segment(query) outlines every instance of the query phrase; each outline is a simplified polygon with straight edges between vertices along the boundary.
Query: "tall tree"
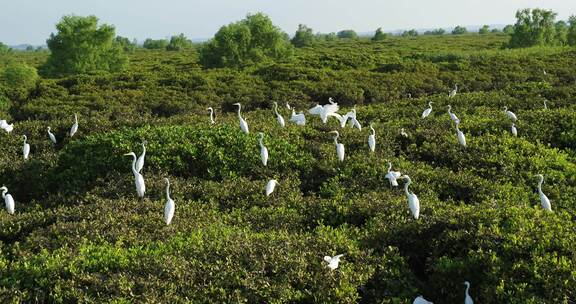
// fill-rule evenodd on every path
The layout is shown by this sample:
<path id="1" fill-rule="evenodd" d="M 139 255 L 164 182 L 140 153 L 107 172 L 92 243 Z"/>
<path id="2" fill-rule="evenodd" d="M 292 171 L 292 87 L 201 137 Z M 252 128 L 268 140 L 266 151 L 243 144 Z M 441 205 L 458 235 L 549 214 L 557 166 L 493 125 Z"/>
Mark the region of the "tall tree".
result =
<path id="1" fill-rule="evenodd" d="M 385 40 L 388 36 L 388 34 L 384 33 L 382 30 L 382 28 L 378 28 L 375 32 L 375 34 L 372 38 L 371 40 L 374 41 L 380 41 Z"/>
<path id="2" fill-rule="evenodd" d="M 11 50 L 12 49 L 5 44 L 1 42 L 0 43 L 0 54 L 6 54 L 10 52 Z"/>
<path id="3" fill-rule="evenodd" d="M 490 32 L 489 27 L 488 25 L 484 25 L 480 28 L 478 33 L 481 34 L 488 34 Z"/>
<path id="4" fill-rule="evenodd" d="M 337 33 L 337 37 L 341 39 L 357 39 L 358 37 L 357 33 L 353 30 L 342 30 Z"/>
<path id="5" fill-rule="evenodd" d="M 165 49 L 168 45 L 169 42 L 167 40 L 163 39 L 156 39 L 147 38 L 143 43 L 143 48 L 148 49 Z"/>
<path id="6" fill-rule="evenodd" d="M 261 13 L 248 15 L 244 20 L 221 27 L 214 37 L 200 49 L 200 59 L 203 64 L 208 67 L 219 67 L 228 66 L 239 67 L 263 61 L 269 59 L 279 59 L 288 57 L 293 54 L 293 48 L 287 35 L 281 31 L 278 27 L 273 24 L 269 17 Z"/>
<path id="7" fill-rule="evenodd" d="M 313 44 L 315 40 L 315 36 L 312 29 L 303 24 L 299 24 L 298 29 L 295 33 L 294 37 L 291 39 L 291 43 L 296 47 L 302 47 L 309 46 Z"/>
<path id="8" fill-rule="evenodd" d="M 177 51 L 179 50 L 192 48 L 192 41 L 187 38 L 182 32 L 180 35 L 172 36 L 167 46 L 166 45 L 166 50 L 173 51 Z"/>
<path id="9" fill-rule="evenodd" d="M 510 34 L 510 35 L 514 33 L 514 26 L 512 25 L 506 25 L 502 30 L 504 33 L 509 34 Z"/>
<path id="10" fill-rule="evenodd" d="M 114 43 L 115 33 L 115 27 L 105 24 L 98 26 L 98 18 L 94 16 L 89 16 L 85 17 L 79 16 L 69 15 L 63 17 L 56 26 L 58 33 L 56 34 L 52 33 L 47 41 L 47 45 L 51 52 L 49 58 L 42 68 L 47 75 L 58 76 L 72 74 L 85 73 L 97 71 L 119 71 L 125 68 L 127 64 L 127 59 L 120 46 Z"/>
<path id="11" fill-rule="evenodd" d="M 466 28 L 466 27 L 461 26 L 457 26 L 453 29 L 452 34 L 455 35 L 466 34 L 468 32 Z"/>
<path id="12" fill-rule="evenodd" d="M 120 36 L 117 36 L 114 42 L 119 46 L 126 52 L 132 52 L 137 48 L 136 41 L 130 41 L 128 38 Z"/>
<path id="13" fill-rule="evenodd" d="M 573 46 L 576 45 L 576 15 L 572 15 L 574 16 L 570 16 L 568 21 L 569 25 L 567 37 L 567 42 L 568 44 Z"/>
<path id="14" fill-rule="evenodd" d="M 540 45 L 552 45 L 557 43 L 555 20 L 557 14 L 550 10 L 538 9 L 525 9 L 517 11 L 516 16 L 517 20 L 514 26 L 514 31 L 511 37 L 509 44 L 510 47 L 526 47 Z"/>

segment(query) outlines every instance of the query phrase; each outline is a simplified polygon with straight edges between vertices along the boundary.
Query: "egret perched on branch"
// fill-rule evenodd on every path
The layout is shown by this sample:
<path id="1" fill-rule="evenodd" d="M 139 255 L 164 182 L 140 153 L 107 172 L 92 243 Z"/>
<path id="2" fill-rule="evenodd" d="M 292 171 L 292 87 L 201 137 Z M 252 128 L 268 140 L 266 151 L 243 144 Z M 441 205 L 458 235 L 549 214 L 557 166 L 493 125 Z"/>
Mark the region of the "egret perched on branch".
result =
<path id="1" fill-rule="evenodd" d="M 171 222 L 175 212 L 175 205 L 174 201 L 170 198 L 170 183 L 168 179 L 169 178 L 164 178 L 164 180 L 166 184 L 166 202 L 164 208 L 164 220 L 166 224 L 166 225 L 170 225 Z"/>
<path id="2" fill-rule="evenodd" d="M 123 154 L 126 156 L 131 156 L 133 157 L 132 166 L 132 171 L 134 175 L 135 181 L 136 191 L 139 198 L 143 198 L 145 193 L 145 185 L 143 175 L 138 172 L 136 168 L 136 164 L 137 158 L 135 153 L 133 152 Z"/>
<path id="3" fill-rule="evenodd" d="M 338 143 L 339 133 L 338 131 L 332 131 L 329 133 L 333 133 L 335 134 L 334 141 L 336 148 L 337 155 L 339 160 L 342 161 L 344 160 L 345 153 L 345 149 L 343 144 L 342 143 Z"/>
<path id="4" fill-rule="evenodd" d="M 7 194 L 8 190 L 7 187 L 4 186 L 0 188 L 0 189 L 2 192 L 2 196 L 5 202 L 5 207 L 8 213 L 10 214 L 14 214 L 15 210 L 15 205 L 13 197 L 12 198 L 11 194 Z"/>
<path id="5" fill-rule="evenodd" d="M 232 105 L 238 106 L 238 115 L 241 129 L 244 133 L 249 134 L 248 124 L 244 118 L 242 118 L 241 113 L 241 104 L 239 103 L 235 103 Z"/>
<path id="6" fill-rule="evenodd" d="M 290 121 L 295 123 L 296 125 L 301 126 L 305 125 L 306 121 L 306 120 L 305 116 L 303 112 L 301 112 L 298 114 L 296 114 L 294 109 L 292 109 L 292 113 L 291 116 Z"/>
<path id="7" fill-rule="evenodd" d="M 78 128 L 78 123 L 77 114 L 74 114 L 74 123 L 71 128 L 69 132 L 69 136 L 72 137 L 77 132 Z"/>
<path id="8" fill-rule="evenodd" d="M 511 132 L 513 136 L 517 137 L 517 129 L 514 123 L 512 123 L 511 128 Z"/>
<path id="9" fill-rule="evenodd" d="M 398 186 L 397 179 L 401 177 L 401 172 L 397 171 L 392 171 L 392 163 L 390 162 L 388 162 L 388 166 L 387 173 L 385 176 L 385 178 L 389 180 L 391 187 L 396 186 Z"/>
<path id="10" fill-rule="evenodd" d="M 455 88 L 449 93 L 449 98 L 451 98 L 455 97 L 458 91 L 458 86 L 459 85 L 455 84 Z"/>
<path id="11" fill-rule="evenodd" d="M 368 138 L 368 145 L 371 152 L 373 152 L 375 151 L 376 143 L 375 135 L 375 131 L 371 123 L 370 126 L 371 133 Z"/>
<path id="12" fill-rule="evenodd" d="M 464 134 L 459 128 L 459 123 L 460 122 L 456 123 L 457 136 L 459 144 L 463 146 L 464 147 L 466 147 L 466 139 Z"/>
<path id="13" fill-rule="evenodd" d="M 512 112 L 508 110 L 507 106 L 504 107 L 504 112 L 507 116 L 508 117 L 515 122 L 517 121 L 517 116 Z"/>
<path id="14" fill-rule="evenodd" d="M 29 156 L 30 149 L 30 145 L 27 142 L 27 136 L 25 135 L 23 135 L 24 140 L 23 149 L 23 156 L 25 160 L 27 160 Z"/>
<path id="15" fill-rule="evenodd" d="M 344 254 L 340 254 L 332 257 L 328 256 L 324 256 L 324 261 L 328 263 L 327 266 L 329 268 L 332 270 L 334 270 L 338 268 L 340 260 L 340 258 L 344 256 Z"/>
<path id="16" fill-rule="evenodd" d="M 145 160 L 146 150 L 145 144 L 147 144 L 147 141 L 143 140 L 141 144 L 143 149 L 142 153 L 138 158 L 136 164 L 136 170 L 140 173 L 144 165 Z"/>
<path id="17" fill-rule="evenodd" d="M 429 102 L 429 104 L 428 102 L 429 108 L 425 109 L 422 114 L 422 118 L 426 118 L 427 117 L 431 114 L 432 110 L 432 106 L 433 102 Z"/>
<path id="18" fill-rule="evenodd" d="M 51 128 L 49 125 L 47 128 L 47 131 L 49 138 L 53 143 L 54 144 L 58 143 L 57 142 L 55 135 L 51 132 Z"/>
<path id="19" fill-rule="evenodd" d="M 268 149 L 264 146 L 263 141 L 264 135 L 261 131 L 257 134 L 259 135 L 259 140 L 258 138 L 259 144 L 261 149 L 260 154 L 263 165 L 265 166 L 267 165 L 268 157 Z"/>
<path id="20" fill-rule="evenodd" d="M 401 177 L 407 180 L 407 181 L 404 186 L 405 193 L 407 197 L 410 211 L 415 220 L 416 219 L 420 218 L 419 217 L 420 206 L 418 197 L 414 193 L 409 191 L 409 185 L 411 184 L 411 180 L 409 176 L 405 175 Z"/>
<path id="21" fill-rule="evenodd" d="M 5 130 L 8 134 L 9 133 L 13 131 L 13 124 L 8 124 L 6 120 L 0 120 L 0 128 Z"/>
<path id="22" fill-rule="evenodd" d="M 418 296 L 413 302 L 412 304 L 435 304 L 432 302 L 428 301 L 424 298 L 422 297 L 424 296 Z"/>
<path id="23" fill-rule="evenodd" d="M 470 283 L 467 280 L 466 282 L 465 280 L 464 285 L 466 285 L 465 296 L 465 300 L 464 304 L 473 304 L 473 301 L 470 295 L 469 294 Z"/>
<path id="24" fill-rule="evenodd" d="M 541 174 L 534 175 L 539 178 L 539 182 L 537 187 L 541 203 L 542 208 L 543 208 L 548 211 L 552 211 L 550 200 L 548 198 L 543 192 L 542 189 L 542 185 L 544 180 L 544 176 Z"/>
<path id="25" fill-rule="evenodd" d="M 275 106 L 274 110 L 277 118 L 277 120 L 280 126 L 283 128 L 285 127 L 285 123 L 284 119 L 278 112 L 278 107 L 277 102 L 274 102 L 274 106 Z"/>
<path id="26" fill-rule="evenodd" d="M 269 196 L 274 192 L 276 185 L 280 185 L 279 184 L 276 179 L 272 179 L 270 180 L 269 180 L 265 188 L 266 197 L 267 196 Z"/>
<path id="27" fill-rule="evenodd" d="M 211 124 L 215 124 L 214 115 L 214 111 L 212 107 L 208 107 L 207 110 L 208 112 L 209 110 L 209 116 Z"/>
<path id="28" fill-rule="evenodd" d="M 448 113 L 452 121 L 457 124 L 461 122 L 460 121 L 458 117 L 453 113 L 451 111 L 452 108 L 451 105 L 449 105 L 447 106 L 448 110 Z"/>

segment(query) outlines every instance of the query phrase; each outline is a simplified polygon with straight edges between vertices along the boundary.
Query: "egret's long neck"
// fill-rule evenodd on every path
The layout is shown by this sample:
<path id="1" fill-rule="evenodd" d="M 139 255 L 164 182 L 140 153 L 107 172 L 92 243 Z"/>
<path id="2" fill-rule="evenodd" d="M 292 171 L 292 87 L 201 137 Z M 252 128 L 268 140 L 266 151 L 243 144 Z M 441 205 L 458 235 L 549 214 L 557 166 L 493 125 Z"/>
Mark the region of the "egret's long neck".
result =
<path id="1" fill-rule="evenodd" d="M 241 117 L 241 105 L 238 105 L 238 115 L 240 119 Z"/>
<path id="2" fill-rule="evenodd" d="M 390 162 L 388 165 L 388 170 L 386 171 L 390 172 L 392 168 L 392 164 Z"/>
<path id="3" fill-rule="evenodd" d="M 263 142 L 263 137 L 259 137 L 259 139 L 258 139 L 260 147 L 263 148 L 264 147 Z"/>
<path id="4" fill-rule="evenodd" d="M 2 196 L 4 199 L 7 191 L 7 189 L 2 189 Z"/>
<path id="5" fill-rule="evenodd" d="M 404 188 L 406 195 L 409 195 L 410 193 L 408 189 L 411 182 L 410 179 L 404 186 Z"/>
<path id="6" fill-rule="evenodd" d="M 467 284 L 466 287 L 466 291 L 465 292 L 468 297 L 469 295 L 469 291 L 470 285 Z"/>
<path id="7" fill-rule="evenodd" d="M 371 129 L 372 135 L 375 135 L 375 131 L 372 126 Z"/>
<path id="8" fill-rule="evenodd" d="M 278 111 L 277 110 L 278 106 L 277 103 L 273 104 L 275 105 L 275 114 L 278 115 Z"/>
<path id="9" fill-rule="evenodd" d="M 166 196 L 167 200 L 168 200 L 172 199 L 170 197 L 170 185 L 169 181 L 167 181 L 166 190 Z"/>
<path id="10" fill-rule="evenodd" d="M 136 154 L 132 155 L 133 159 L 132 164 L 132 170 L 135 175 L 139 172 L 136 169 L 136 162 L 137 160 L 135 155 Z"/>
<path id="11" fill-rule="evenodd" d="M 539 192 L 542 192 L 542 188 L 543 180 L 544 180 L 543 177 L 540 177 L 539 183 L 538 184 L 538 188 Z"/>
<path id="12" fill-rule="evenodd" d="M 338 145 L 338 141 L 337 141 L 339 137 L 339 135 L 336 135 L 334 138 L 334 142 L 337 146 Z"/>
<path id="13" fill-rule="evenodd" d="M 432 109 L 432 105 L 433 104 L 429 103 L 429 108 Z"/>

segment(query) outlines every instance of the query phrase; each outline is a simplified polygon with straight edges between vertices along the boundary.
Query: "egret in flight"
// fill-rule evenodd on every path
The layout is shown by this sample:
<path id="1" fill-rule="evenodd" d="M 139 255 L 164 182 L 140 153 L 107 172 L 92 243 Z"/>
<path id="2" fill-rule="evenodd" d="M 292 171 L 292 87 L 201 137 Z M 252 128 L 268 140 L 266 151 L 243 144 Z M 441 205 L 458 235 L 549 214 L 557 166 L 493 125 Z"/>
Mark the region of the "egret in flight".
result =
<path id="1" fill-rule="evenodd" d="M 368 138 L 368 145 L 371 152 L 373 152 L 375 151 L 376 143 L 375 135 L 375 131 L 371 123 L 370 126 L 371 133 Z"/>
<path id="2" fill-rule="evenodd" d="M 395 187 L 399 185 L 398 184 L 397 179 L 401 177 L 401 172 L 397 171 L 392 171 L 392 163 L 390 162 L 388 162 L 388 166 L 387 173 L 385 176 L 385 178 L 389 180 L 391 187 Z"/>
<path id="3" fill-rule="evenodd" d="M 267 166 L 268 156 L 268 151 L 267 147 L 264 146 L 263 141 L 264 135 L 261 131 L 257 134 L 259 135 L 259 139 L 258 139 L 261 150 L 260 153 L 261 159 L 264 166 Z"/>
<path id="4" fill-rule="evenodd" d="M 147 142 L 146 141 L 142 141 L 141 145 L 142 145 L 143 150 L 141 155 L 138 158 L 136 162 L 136 170 L 140 173 L 143 168 L 145 160 L 146 150 L 145 144 L 147 144 Z"/>
<path id="5" fill-rule="evenodd" d="M 517 116 L 512 112 L 508 110 L 507 106 L 504 107 L 504 112 L 507 116 L 508 117 L 514 122 L 518 121 L 517 120 Z"/>
<path id="6" fill-rule="evenodd" d="M 164 208 L 164 220 L 166 224 L 166 225 L 170 225 L 171 222 L 174 215 L 175 209 L 175 205 L 174 201 L 170 197 L 170 183 L 168 179 L 169 178 L 164 178 L 164 180 L 166 184 L 166 202 Z"/>
<path id="7" fill-rule="evenodd" d="M 451 111 L 451 107 L 452 109 L 451 105 L 449 105 L 447 106 L 448 110 L 448 113 L 452 121 L 457 124 L 461 122 L 460 121 L 458 117 L 452 112 Z"/>
<path id="8" fill-rule="evenodd" d="M 324 261 L 328 263 L 327 266 L 329 268 L 333 271 L 333 270 L 337 269 L 339 265 L 340 259 L 345 254 L 340 254 L 332 257 L 328 256 L 324 256 Z"/>
<path id="9" fill-rule="evenodd" d="M 74 114 L 74 123 L 71 128 L 69 132 L 69 136 L 72 137 L 77 132 L 78 128 L 78 123 L 77 114 Z"/>
<path id="10" fill-rule="evenodd" d="M 541 174 L 534 175 L 539 178 L 539 182 L 537 188 L 538 188 L 538 192 L 540 199 L 542 208 L 543 208 L 548 211 L 552 211 L 550 200 L 548 198 L 543 192 L 542 189 L 542 185 L 544 180 L 544 176 Z"/>
<path id="11" fill-rule="evenodd" d="M 275 106 L 274 110 L 276 115 L 277 120 L 280 126 L 283 128 L 285 127 L 285 123 L 284 118 L 280 115 L 278 111 L 278 107 L 277 102 L 274 102 L 274 106 Z"/>
<path id="12" fill-rule="evenodd" d="M 420 206 L 418 197 L 414 193 L 409 191 L 409 185 L 411 184 L 411 180 L 409 176 L 405 175 L 401 177 L 407 180 L 407 181 L 404 186 L 405 193 L 407 197 L 410 211 L 412 215 L 416 220 L 419 218 Z"/>
<path id="13" fill-rule="evenodd" d="M 215 124 L 214 115 L 214 111 L 212 107 L 208 107 L 207 110 L 208 112 L 209 110 L 209 116 L 211 124 Z"/>
<path id="14" fill-rule="evenodd" d="M 23 149 L 23 156 L 25 160 L 27 160 L 29 156 L 30 150 L 30 146 L 27 142 L 27 136 L 25 135 L 23 135 L 24 140 Z"/>
<path id="15" fill-rule="evenodd" d="M 0 189 L 2 192 L 2 196 L 5 202 L 5 207 L 8 213 L 10 214 L 14 214 L 15 210 L 15 205 L 13 197 L 12 198 L 11 194 L 7 194 L 8 190 L 7 187 L 4 186 L 0 188 Z"/>
<path id="16" fill-rule="evenodd" d="M 138 172 L 136 168 L 136 164 L 137 158 L 135 153 L 134 152 L 123 154 L 126 156 L 131 156 L 133 157 L 132 166 L 132 171 L 134 175 L 135 181 L 136 190 L 138 197 L 142 199 L 144 197 L 145 191 L 145 185 L 143 175 Z"/>
<path id="17" fill-rule="evenodd" d="M 333 100 L 331 96 L 329 99 L 329 104 L 328 104 L 321 106 L 317 104 L 316 106 L 310 109 L 309 108 L 309 113 L 313 115 L 319 115 L 323 123 L 326 123 L 329 116 L 337 117 L 340 121 L 343 117 L 337 113 L 336 113 L 339 109 L 339 107 L 337 103 L 333 102 Z"/>
<path id="18" fill-rule="evenodd" d="M 432 110 L 432 106 L 433 102 L 429 102 L 429 104 L 428 102 L 429 108 L 425 109 L 422 114 L 422 118 L 426 118 L 427 117 L 431 114 Z"/>
<path id="19" fill-rule="evenodd" d="M 235 103 L 232 105 L 238 106 L 238 115 L 241 129 L 244 133 L 249 134 L 248 124 L 244 118 L 242 118 L 241 113 L 241 104 L 239 103 Z"/>
<path id="20" fill-rule="evenodd" d="M 339 133 L 338 131 L 332 131 L 329 133 L 334 133 L 335 135 L 334 137 L 334 141 L 336 148 L 337 155 L 339 160 L 342 161 L 344 160 L 345 153 L 345 149 L 343 144 L 342 143 L 338 143 Z"/>
<path id="21" fill-rule="evenodd" d="M 470 295 L 469 294 L 470 283 L 467 280 L 466 282 L 465 280 L 464 285 L 466 285 L 465 296 L 465 304 L 473 304 L 473 301 Z"/>
<path id="22" fill-rule="evenodd" d="M 517 129 L 514 123 L 512 123 L 511 128 L 511 132 L 513 136 L 517 137 Z"/>
<path id="23" fill-rule="evenodd" d="M 267 196 L 269 196 L 274 192 L 276 185 L 280 185 L 279 184 L 276 179 L 272 179 L 270 180 L 269 180 L 265 188 L 266 197 Z"/>
<path id="24" fill-rule="evenodd" d="M 296 114 L 294 109 L 292 107 L 292 112 L 291 116 L 290 121 L 295 123 L 296 125 L 301 126 L 305 125 L 306 121 L 306 120 L 305 116 L 303 112 L 301 112 L 298 114 Z"/>
<path id="25" fill-rule="evenodd" d="M 455 97 L 458 91 L 458 86 L 459 85 L 455 84 L 455 88 L 449 93 L 449 98 L 451 98 Z"/>
<path id="26" fill-rule="evenodd" d="M 51 132 L 51 128 L 49 125 L 47 128 L 47 131 L 49 138 L 53 143 L 54 144 L 58 143 L 57 142 L 55 135 Z"/>
<path id="27" fill-rule="evenodd" d="M 459 123 L 460 122 L 456 123 L 457 136 L 459 144 L 463 146 L 464 147 L 466 147 L 466 139 L 464 134 L 459 128 Z"/>
<path id="28" fill-rule="evenodd" d="M 418 296 L 413 302 L 413 304 L 435 304 L 432 302 L 428 301 L 424 298 L 422 297 L 424 296 Z"/>

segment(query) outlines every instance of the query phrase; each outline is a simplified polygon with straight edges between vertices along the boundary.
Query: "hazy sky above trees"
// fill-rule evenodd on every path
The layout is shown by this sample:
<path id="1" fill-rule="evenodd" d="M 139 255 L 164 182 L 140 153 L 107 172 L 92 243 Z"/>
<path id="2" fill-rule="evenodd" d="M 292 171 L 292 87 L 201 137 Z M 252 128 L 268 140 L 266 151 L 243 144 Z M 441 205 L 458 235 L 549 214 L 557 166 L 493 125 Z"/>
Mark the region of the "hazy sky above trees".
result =
<path id="1" fill-rule="evenodd" d="M 244 18 L 247 13 L 262 12 L 269 15 L 275 23 L 288 33 L 293 34 L 299 23 L 306 24 L 317 32 L 334 32 L 344 29 L 353 29 L 359 32 L 372 31 L 381 26 L 386 31 L 402 29 L 419 28 L 451 27 L 457 25 L 506 24 L 514 23 L 516 10 L 522 8 L 544 8 L 553 10 L 559 14 L 559 19 L 567 19 L 568 15 L 576 14 L 576 0 L 404 0 L 400 1 L 380 0 L 299 0 L 281 1 L 259 0 L 103 0 L 80 1 L 75 0 L 2 0 L 0 12 L 0 41 L 11 45 L 23 43 L 44 44 L 50 33 L 55 31 L 54 26 L 64 14 L 95 15 L 103 22 L 115 25 L 119 35 L 137 39 L 141 42 L 146 38 L 166 38 L 174 34 L 183 33 L 190 38 L 210 38 L 221 26 Z"/>

